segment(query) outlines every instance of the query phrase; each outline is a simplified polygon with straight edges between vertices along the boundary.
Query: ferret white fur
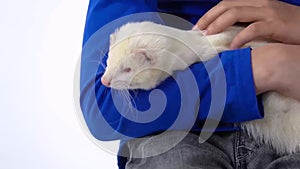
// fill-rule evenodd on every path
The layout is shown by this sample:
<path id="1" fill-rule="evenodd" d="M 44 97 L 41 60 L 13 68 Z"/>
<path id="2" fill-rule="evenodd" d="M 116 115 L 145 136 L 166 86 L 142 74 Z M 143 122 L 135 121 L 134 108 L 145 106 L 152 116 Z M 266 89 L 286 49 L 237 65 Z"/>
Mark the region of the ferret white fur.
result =
<path id="1" fill-rule="evenodd" d="M 229 45 L 235 35 L 243 29 L 242 27 L 231 27 L 224 32 L 215 35 L 205 36 L 199 31 L 187 31 L 165 26 L 151 22 L 141 22 L 137 23 L 128 23 L 117 30 L 110 36 L 110 48 L 106 70 L 101 80 L 107 86 L 117 89 L 151 89 L 155 87 L 168 77 L 178 70 L 183 70 L 195 62 L 206 61 L 217 55 L 216 50 L 219 52 L 229 49 Z M 274 92 L 270 92 L 263 95 L 263 102 L 265 114 L 263 119 L 256 120 L 242 123 L 242 127 L 247 130 L 250 135 L 259 142 L 267 144 L 275 148 L 279 154 L 298 152 L 300 147 L 300 103 L 290 98 L 286 97 Z M 266 44 L 268 42 L 261 42 L 257 41 L 246 44 L 248 46 L 254 47 Z"/>

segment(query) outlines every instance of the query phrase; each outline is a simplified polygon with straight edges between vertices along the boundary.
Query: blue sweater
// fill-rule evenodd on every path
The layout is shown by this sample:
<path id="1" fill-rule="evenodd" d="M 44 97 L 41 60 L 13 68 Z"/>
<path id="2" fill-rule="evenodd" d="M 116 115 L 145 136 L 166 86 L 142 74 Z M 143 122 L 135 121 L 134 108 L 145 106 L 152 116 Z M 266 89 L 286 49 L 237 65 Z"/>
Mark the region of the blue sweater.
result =
<path id="1" fill-rule="evenodd" d="M 192 1 L 172 0 L 162 0 L 158 2 L 155 0 L 133 0 L 129 1 L 117 0 L 112 1 L 106 0 L 90 0 L 87 16 L 83 42 L 82 59 L 81 58 L 80 99 L 81 107 L 87 125 L 92 135 L 99 140 L 125 140 L 131 138 L 141 137 L 161 132 L 167 130 L 190 130 L 194 132 L 202 131 L 204 122 L 208 119 L 213 120 L 221 119 L 216 131 L 229 131 L 238 129 L 232 124 L 240 122 L 256 119 L 263 117 L 263 110 L 260 97 L 256 97 L 251 65 L 251 49 L 249 48 L 228 51 L 220 53 L 218 57 L 205 63 L 197 63 L 190 66 L 190 70 L 195 78 L 197 85 L 196 94 L 187 90 L 186 94 L 182 94 L 174 79 L 168 78 L 165 82 L 158 86 L 164 93 L 166 100 L 165 107 L 160 114 L 156 114 L 158 110 L 144 112 L 151 107 L 148 96 L 151 91 L 140 91 L 131 92 L 137 109 L 141 111 L 137 119 L 133 120 L 125 115 L 122 111 L 127 108 L 126 102 L 122 102 L 122 97 L 114 93 L 114 91 L 102 85 L 100 79 L 105 70 L 102 66 L 106 64 L 107 54 L 102 60 L 99 56 L 101 52 L 105 52 L 108 48 L 108 35 L 116 28 L 129 21 L 160 20 L 159 16 L 152 14 L 148 14 L 132 19 L 126 19 L 111 23 L 109 27 L 104 26 L 121 17 L 136 13 L 145 12 L 163 12 L 176 15 L 194 23 L 207 11 L 213 6 L 217 4 L 220 0 L 204 0 Z M 224 87 L 225 99 L 221 95 L 218 104 L 211 103 L 212 95 L 212 88 L 216 89 Z M 188 70 L 175 73 L 178 78 L 187 76 Z M 225 73 L 226 86 L 222 85 L 219 80 L 222 76 L 222 72 Z M 125 158 L 119 158 L 120 169 L 124 167 L 126 160 Z M 185 95 L 186 100 L 182 106 L 182 95 Z M 200 95 L 200 107 L 198 110 L 198 100 Z M 287 1 L 295 4 L 300 2 L 292 1 Z M 118 101 L 118 106 L 114 103 L 114 99 Z M 137 120 L 145 119 L 143 122 Z M 101 28 L 101 31 L 96 31 Z"/>

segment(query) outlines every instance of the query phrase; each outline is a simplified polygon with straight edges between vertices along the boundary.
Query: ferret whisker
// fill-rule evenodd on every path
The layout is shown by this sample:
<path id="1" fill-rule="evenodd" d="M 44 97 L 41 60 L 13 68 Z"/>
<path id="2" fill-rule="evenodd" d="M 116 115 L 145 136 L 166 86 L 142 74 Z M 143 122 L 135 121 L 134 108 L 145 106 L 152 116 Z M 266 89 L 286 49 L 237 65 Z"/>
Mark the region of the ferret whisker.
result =
<path id="1" fill-rule="evenodd" d="M 98 63 L 105 69 L 106 69 L 106 65 L 102 62 Z"/>
<path id="2" fill-rule="evenodd" d="M 137 107 L 136 104 L 136 103 L 134 99 L 130 93 L 128 92 L 129 97 L 130 96 L 131 101 L 131 105 L 134 109 L 135 108 Z"/>
<path id="3" fill-rule="evenodd" d="M 136 116 L 136 111 L 135 109 L 136 105 L 134 101 L 132 96 L 131 95 L 128 90 L 124 89 L 119 91 L 121 92 L 123 99 L 124 97 L 126 104 L 127 102 L 128 108 L 128 112 L 132 114 L 134 116 Z"/>
<path id="4" fill-rule="evenodd" d="M 98 49 L 100 57 L 101 56 L 105 56 L 104 55 L 108 53 L 103 51 L 105 50 L 102 50 Z"/>
<path id="5" fill-rule="evenodd" d="M 133 114 L 131 115 L 135 118 L 137 118 L 136 104 L 133 98 L 128 90 L 127 90 L 125 91 L 124 91 L 129 100 L 130 104 L 129 102 L 129 111 Z"/>
<path id="6" fill-rule="evenodd" d="M 119 91 L 121 95 L 122 99 L 124 99 L 125 102 L 127 107 L 126 113 L 132 113 L 133 112 L 131 104 L 130 99 L 126 93 L 126 90 L 119 90 Z"/>
<path id="7" fill-rule="evenodd" d="M 103 52 L 107 50 L 104 50 L 98 49 L 98 54 L 96 55 L 100 56 L 97 58 L 101 58 L 98 60 L 91 60 L 91 62 L 95 62 L 99 64 L 104 68 L 106 68 L 106 66 L 102 60 L 100 60 L 102 58 L 103 60 L 104 56 L 109 52 Z"/>
<path id="8" fill-rule="evenodd" d="M 130 109 L 131 107 L 132 109 L 132 101 L 131 103 L 132 99 L 128 91 L 129 90 L 122 90 L 127 103 L 128 103 Z"/>

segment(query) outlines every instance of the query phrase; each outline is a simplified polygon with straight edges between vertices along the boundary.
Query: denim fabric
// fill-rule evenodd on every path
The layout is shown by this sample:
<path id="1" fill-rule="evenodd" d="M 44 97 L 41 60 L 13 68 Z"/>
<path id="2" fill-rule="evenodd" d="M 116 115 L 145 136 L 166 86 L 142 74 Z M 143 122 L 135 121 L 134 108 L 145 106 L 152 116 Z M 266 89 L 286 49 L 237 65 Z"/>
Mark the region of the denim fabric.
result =
<path id="1" fill-rule="evenodd" d="M 126 169 L 300 169 L 300 153 L 289 155 L 277 155 L 275 150 L 265 145 L 258 144 L 249 137 L 246 132 L 242 131 L 215 133 L 206 142 L 202 144 L 198 142 L 198 135 L 190 133 L 179 142 L 175 143 L 177 138 L 181 138 L 184 133 L 177 131 L 172 131 L 163 135 L 158 138 L 150 137 L 139 139 L 129 141 L 126 145 L 130 154 L 126 165 Z M 156 152 L 160 152 L 170 145 L 168 144 L 174 144 L 173 148 L 169 149 L 169 150 L 154 156 L 150 155 Z M 134 158 L 136 157 L 142 157 L 140 158 Z"/>

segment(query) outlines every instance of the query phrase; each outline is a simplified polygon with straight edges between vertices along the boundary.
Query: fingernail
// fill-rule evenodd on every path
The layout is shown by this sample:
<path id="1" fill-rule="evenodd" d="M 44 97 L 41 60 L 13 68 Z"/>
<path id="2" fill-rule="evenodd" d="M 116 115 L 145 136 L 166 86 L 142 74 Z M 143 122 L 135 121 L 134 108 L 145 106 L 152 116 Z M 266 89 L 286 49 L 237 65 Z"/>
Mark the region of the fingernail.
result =
<path id="1" fill-rule="evenodd" d="M 202 33 L 203 35 L 207 35 L 207 30 L 203 30 Z"/>
<path id="2" fill-rule="evenodd" d="M 200 30 L 197 25 L 194 25 L 192 29 L 194 31 L 199 31 Z"/>

